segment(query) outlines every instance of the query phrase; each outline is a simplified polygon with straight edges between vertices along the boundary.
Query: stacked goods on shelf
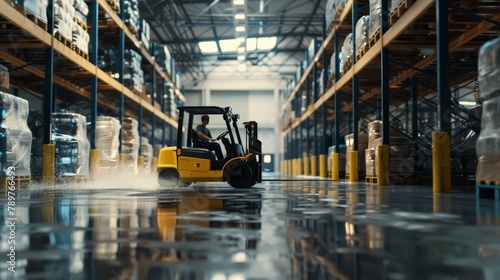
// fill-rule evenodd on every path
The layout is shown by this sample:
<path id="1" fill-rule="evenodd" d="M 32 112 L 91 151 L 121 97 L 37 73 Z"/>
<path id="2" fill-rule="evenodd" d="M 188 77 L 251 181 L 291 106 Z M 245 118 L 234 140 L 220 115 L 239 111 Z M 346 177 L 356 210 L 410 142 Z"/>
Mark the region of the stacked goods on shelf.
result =
<path id="1" fill-rule="evenodd" d="M 31 155 L 32 133 L 28 127 L 27 123 L 29 112 L 29 108 L 28 101 L 0 91 L 0 106 L 1 110 L 0 119 L 0 176 L 5 178 L 7 168 L 14 167 L 14 173 L 16 177 L 25 176 L 31 176 L 30 164 L 31 160 Z"/>
<path id="2" fill-rule="evenodd" d="M 181 72 L 177 71 L 175 75 L 175 83 L 177 88 L 180 89 L 182 87 L 181 78 Z"/>
<path id="3" fill-rule="evenodd" d="M 334 18 L 335 14 L 335 0 L 328 0 L 326 4 L 325 13 L 325 17 L 326 25 L 328 28 L 331 24 Z"/>
<path id="4" fill-rule="evenodd" d="M 341 66 L 342 72 L 346 72 L 352 65 L 353 45 L 352 43 L 353 37 L 352 33 L 349 33 L 346 37 L 343 44 L 342 49 L 342 57 Z"/>
<path id="5" fill-rule="evenodd" d="M 55 144 L 55 176 L 89 176 L 89 171 L 90 143 L 87 138 L 86 117 L 82 115 L 74 113 L 54 113 L 52 116 L 52 143 Z"/>
<path id="6" fill-rule="evenodd" d="M 400 121 L 390 121 L 390 134 L 389 138 L 390 146 L 389 157 L 390 155 L 390 173 L 394 175 L 393 177 L 397 179 L 403 179 L 407 178 L 413 174 L 414 160 L 412 155 L 414 152 L 414 142 L 402 134 L 403 126 Z M 378 120 L 368 123 L 368 147 L 365 158 L 366 170 L 366 176 L 377 176 L 377 147 L 382 144 L 382 121 Z"/>
<path id="7" fill-rule="evenodd" d="M 149 142 L 148 138 L 144 137 L 141 137 L 141 155 L 144 156 L 145 162 L 145 169 L 147 170 L 151 170 L 151 164 L 153 156 L 153 148 L 151 144 L 149 144 Z"/>
<path id="8" fill-rule="evenodd" d="M 73 47 L 76 51 L 80 51 L 84 54 L 88 55 L 89 53 L 88 48 L 90 40 L 90 36 L 84 28 L 77 24 L 73 25 L 72 37 L 72 41 Z"/>
<path id="9" fill-rule="evenodd" d="M 481 95 L 482 105 L 481 131 L 476 144 L 476 149 L 478 161 L 477 167 L 476 180 L 478 184 L 489 184 L 500 185 L 500 121 L 500 85 L 500 38 L 486 42 L 480 49 L 478 61 L 478 74 L 479 90 Z"/>
<path id="10" fill-rule="evenodd" d="M 18 3 L 21 2 L 21 4 L 24 8 L 24 10 L 26 14 L 30 14 L 34 16 L 39 20 L 45 23 L 47 23 L 48 19 L 47 18 L 47 12 L 48 0 L 25 0 L 23 1 L 14 1 Z"/>
<path id="11" fill-rule="evenodd" d="M 176 118 L 177 116 L 177 105 L 175 101 L 175 95 L 174 91 L 170 86 L 167 90 L 167 95 L 165 99 L 166 104 L 165 105 L 167 113 L 173 118 Z"/>
<path id="12" fill-rule="evenodd" d="M 335 69 L 335 55 L 332 55 L 330 61 L 330 69 L 329 67 L 330 75 L 330 80 L 334 81 Z M 339 65 L 342 65 L 342 59 L 343 55 L 341 51 L 339 54 Z M 339 75 L 340 74 L 342 73 L 342 67 L 340 67 Z M 332 83 L 333 85 L 333 82 Z"/>
<path id="13" fill-rule="evenodd" d="M 74 20 L 76 12 L 75 8 L 73 5 L 72 1 L 66 0 L 54 0 L 54 34 L 58 34 L 65 39 L 71 42 L 73 37 L 72 34 L 73 32 Z"/>
<path id="14" fill-rule="evenodd" d="M 360 158 L 365 158 L 365 150 L 367 149 L 368 141 L 368 135 L 363 133 L 359 133 L 358 135 L 358 172 L 359 176 L 364 176 L 365 174 L 365 166 L 359 159 Z M 350 154 L 353 150 L 354 144 L 354 136 L 353 134 L 349 134 L 345 136 L 345 141 L 346 151 L 345 155 L 346 159 L 345 168 L 346 175 L 350 174 Z"/>
<path id="15" fill-rule="evenodd" d="M 140 142 L 139 134 L 138 129 L 138 121 L 132 118 L 128 117 L 123 119 L 122 136 L 122 152 L 125 156 L 125 167 L 131 168 L 135 174 L 138 172 L 138 154 Z"/>
<path id="16" fill-rule="evenodd" d="M 377 32 L 380 29 L 381 25 L 381 12 L 382 14 L 381 0 L 370 0 L 370 12 L 369 27 L 369 31 L 368 35 L 371 39 Z"/>
<path id="17" fill-rule="evenodd" d="M 368 16 L 362 16 L 358 21 L 356 25 L 356 36 L 355 40 L 356 54 L 360 50 L 364 48 L 364 46 L 368 44 L 369 40 L 368 34 L 369 30 L 369 23 L 370 17 Z"/>
<path id="18" fill-rule="evenodd" d="M 97 66 L 104 71 L 108 72 L 112 72 L 116 71 L 115 69 L 117 66 L 117 59 L 115 54 L 113 50 L 111 49 L 107 49 L 109 50 L 104 50 L 104 52 L 103 53 L 99 55 L 98 61 L 98 65 Z"/>
<path id="19" fill-rule="evenodd" d="M 75 21 L 79 22 L 80 23 L 86 27 L 87 25 L 87 18 L 89 11 L 88 5 L 86 4 L 84 0 L 71 0 L 73 1 L 73 5 L 75 9 Z"/>
<path id="20" fill-rule="evenodd" d="M 134 34 L 138 35 L 138 33 L 140 29 L 140 21 L 138 5 L 138 1 L 136 0 L 125 0 L 123 10 L 124 8 L 124 22 Z"/>
<path id="21" fill-rule="evenodd" d="M 141 20 L 141 25 L 139 39 L 147 50 L 149 51 L 150 35 L 150 27 L 146 20 Z"/>
<path id="22" fill-rule="evenodd" d="M 141 70 L 142 56 L 133 50 L 127 49 L 124 56 L 125 60 L 124 67 L 124 84 L 125 86 L 134 88 L 137 92 L 142 92 L 142 87 L 144 83 L 144 74 L 142 68 Z"/>
<path id="23" fill-rule="evenodd" d="M 95 135 L 96 149 L 98 149 L 100 153 L 100 165 L 107 167 L 117 167 L 119 162 L 119 137 L 121 126 L 119 120 L 115 118 L 107 116 L 98 116 L 96 120 L 96 130 Z"/>
<path id="24" fill-rule="evenodd" d="M 166 45 L 156 44 L 154 46 L 154 57 L 156 62 L 162 69 L 170 74 L 172 73 L 171 62 L 171 55 Z"/>
<path id="25" fill-rule="evenodd" d="M 396 9 L 396 8 L 405 0 L 393 0 L 389 2 L 389 3 L 390 9 L 389 7 L 390 13 L 393 13 Z"/>

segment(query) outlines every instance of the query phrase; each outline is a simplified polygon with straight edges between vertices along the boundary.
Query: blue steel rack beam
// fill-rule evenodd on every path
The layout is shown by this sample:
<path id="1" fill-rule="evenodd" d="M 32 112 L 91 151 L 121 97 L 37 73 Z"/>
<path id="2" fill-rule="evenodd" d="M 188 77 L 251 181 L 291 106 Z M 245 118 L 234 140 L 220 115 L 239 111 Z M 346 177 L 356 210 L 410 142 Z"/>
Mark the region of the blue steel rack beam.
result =
<path id="1" fill-rule="evenodd" d="M 92 21 L 91 30 L 92 34 L 90 39 L 91 51 L 91 55 L 90 59 L 92 64 L 97 65 L 98 63 L 98 19 L 99 15 L 98 10 L 99 10 L 99 6 L 97 2 L 90 2 L 89 6 L 92 16 L 91 23 Z M 91 124 L 90 133 L 90 137 L 91 149 L 96 149 L 95 136 L 96 124 L 97 114 L 97 110 L 98 94 L 97 96 L 98 88 L 98 80 L 97 76 L 92 76 L 91 81 L 91 118 L 90 120 Z"/>
<path id="2" fill-rule="evenodd" d="M 52 46 L 45 48 L 45 71 L 44 94 L 43 100 L 44 122 L 44 144 L 51 144 L 52 123 L 53 103 L 53 85 L 54 63 L 54 50 Z M 48 23 L 47 27 L 50 34 L 53 34 L 54 26 L 54 7 L 53 0 L 49 0 L 48 3 L 47 13 L 48 15 Z"/>

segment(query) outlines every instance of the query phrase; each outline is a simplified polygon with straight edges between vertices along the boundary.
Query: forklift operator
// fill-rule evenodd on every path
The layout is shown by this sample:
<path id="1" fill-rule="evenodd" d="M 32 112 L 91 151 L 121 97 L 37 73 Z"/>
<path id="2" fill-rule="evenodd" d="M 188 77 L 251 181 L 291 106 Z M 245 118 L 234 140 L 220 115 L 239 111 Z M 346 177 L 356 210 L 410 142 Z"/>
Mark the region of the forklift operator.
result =
<path id="1" fill-rule="evenodd" d="M 198 135 L 203 142 L 203 146 L 208 149 L 215 152 L 218 160 L 221 161 L 224 159 L 221 148 L 219 144 L 220 143 L 212 143 L 209 141 L 216 141 L 216 139 L 211 137 L 212 136 L 208 128 L 206 128 L 209 122 L 209 116 L 204 114 L 201 118 L 202 123 L 196 127 L 196 131 Z"/>

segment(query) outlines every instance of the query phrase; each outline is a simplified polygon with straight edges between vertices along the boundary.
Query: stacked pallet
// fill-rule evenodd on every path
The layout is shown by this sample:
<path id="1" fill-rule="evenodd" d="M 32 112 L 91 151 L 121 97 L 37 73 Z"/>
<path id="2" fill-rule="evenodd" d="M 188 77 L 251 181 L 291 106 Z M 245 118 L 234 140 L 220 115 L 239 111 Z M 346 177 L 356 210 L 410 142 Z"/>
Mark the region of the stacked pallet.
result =
<path id="1" fill-rule="evenodd" d="M 348 71 L 351 67 L 352 66 L 353 50 L 353 37 L 352 33 L 349 33 L 346 37 L 343 43 L 342 47 L 341 68 L 341 72 L 344 73 Z"/>
<path id="2" fill-rule="evenodd" d="M 16 177 L 21 178 L 30 178 L 31 174 L 30 168 L 31 156 L 32 134 L 27 124 L 29 112 L 29 106 L 27 100 L 0 91 L 0 105 L 2 112 L 0 115 L 0 177 L 6 177 L 7 168 L 12 168 Z"/>
<path id="3" fill-rule="evenodd" d="M 125 0 L 123 10 L 124 8 L 124 22 L 129 29 L 133 34 L 137 36 L 139 35 L 140 27 L 140 19 L 138 5 L 138 1 L 136 0 Z"/>
<path id="4" fill-rule="evenodd" d="M 484 43 L 480 50 L 478 61 L 478 74 L 479 90 L 481 94 L 480 98 L 482 101 L 482 109 L 481 132 L 477 141 L 476 149 L 478 160 L 476 178 L 477 184 L 500 186 L 500 148 L 500 124 L 498 120 L 500 119 L 500 79 L 498 78 L 500 75 L 500 38 Z"/>
<path id="5" fill-rule="evenodd" d="M 141 70 L 142 56 L 134 50 L 126 49 L 124 57 L 125 58 L 124 65 L 124 85 L 130 88 L 137 94 L 141 94 L 143 91 L 144 77 L 144 73 L 142 69 Z"/>
<path id="6" fill-rule="evenodd" d="M 362 16 L 358 21 L 356 25 L 356 30 L 355 47 L 356 47 L 355 51 L 357 55 L 356 59 L 359 59 L 367 50 L 368 45 L 369 41 L 369 25 L 370 17 L 368 16 Z"/>
<path id="7" fill-rule="evenodd" d="M 172 58 L 168 48 L 166 45 L 156 44 L 154 46 L 154 54 L 155 62 L 165 71 L 171 74 L 172 73 Z"/>
<path id="8" fill-rule="evenodd" d="M 146 49 L 147 50 L 151 49 L 150 48 L 150 27 L 146 20 L 141 20 L 141 24 L 140 29 L 139 39 Z"/>
<path id="9" fill-rule="evenodd" d="M 70 177 L 74 176 L 85 177 L 89 176 L 90 143 L 87 137 L 86 117 L 82 115 L 74 113 L 66 113 L 54 113 L 52 116 L 52 143 L 55 144 L 55 175 L 58 177 Z"/>
<path id="10" fill-rule="evenodd" d="M 138 128 L 138 121 L 132 118 L 128 117 L 123 119 L 122 134 L 122 152 L 125 157 L 125 169 L 131 169 L 132 172 L 136 174 L 138 173 L 138 154 L 140 142 Z"/>
<path id="11" fill-rule="evenodd" d="M 57 39 L 65 43 L 68 47 L 72 47 L 73 35 L 74 20 L 76 12 L 75 8 L 72 1 L 68 0 L 54 0 L 54 33 Z"/>
<path id="12" fill-rule="evenodd" d="M 148 138 L 144 137 L 141 137 L 141 155 L 144 156 L 145 161 L 145 165 L 144 167 L 146 171 L 146 172 L 150 172 L 152 168 L 151 163 L 152 163 L 153 153 L 153 148 L 151 144 L 149 142 Z"/>
<path id="13" fill-rule="evenodd" d="M 118 167 L 119 159 L 119 137 L 121 126 L 119 120 L 115 118 L 107 116 L 98 116 L 96 120 L 96 131 L 95 135 L 96 149 L 98 149 L 100 153 L 100 165 L 106 167 Z"/>

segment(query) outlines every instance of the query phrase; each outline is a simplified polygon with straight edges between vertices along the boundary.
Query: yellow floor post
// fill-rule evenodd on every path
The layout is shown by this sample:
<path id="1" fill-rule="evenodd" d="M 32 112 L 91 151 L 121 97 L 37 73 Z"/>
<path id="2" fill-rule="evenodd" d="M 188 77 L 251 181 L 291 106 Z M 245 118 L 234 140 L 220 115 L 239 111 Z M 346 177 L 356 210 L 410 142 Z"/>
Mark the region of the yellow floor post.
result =
<path id="1" fill-rule="evenodd" d="M 156 174 L 157 172 L 157 158 L 155 157 L 153 157 L 151 163 L 151 172 L 152 174 Z"/>
<path id="2" fill-rule="evenodd" d="M 288 176 L 289 178 L 293 178 L 293 161 L 291 158 L 288 163 Z"/>
<path id="3" fill-rule="evenodd" d="M 122 153 L 120 153 L 119 156 L 119 164 L 122 168 L 125 165 L 126 155 Z"/>
<path id="4" fill-rule="evenodd" d="M 292 159 L 292 177 L 295 177 L 296 175 L 296 168 L 297 170 L 296 165 L 296 159 Z"/>
<path id="5" fill-rule="evenodd" d="M 377 156 L 378 154 L 377 163 L 377 180 L 378 186 L 388 186 L 389 184 L 389 173 L 390 169 L 389 162 L 389 145 L 380 145 L 378 146 L 377 147 Z"/>
<path id="6" fill-rule="evenodd" d="M 43 147 L 43 156 L 42 160 L 43 164 L 42 171 L 42 184 L 48 186 L 53 186 L 55 183 L 55 144 L 44 144 Z"/>
<path id="7" fill-rule="evenodd" d="M 317 176 L 317 158 L 314 154 L 314 156 L 311 156 L 311 176 Z"/>
<path id="8" fill-rule="evenodd" d="M 99 177 L 100 161 L 100 154 L 99 150 L 95 149 L 90 151 L 90 177 L 91 179 L 95 179 L 98 175 Z"/>
<path id="9" fill-rule="evenodd" d="M 339 154 L 337 153 L 333 153 L 332 156 L 332 180 L 339 180 Z"/>
<path id="10" fill-rule="evenodd" d="M 297 163 L 297 175 L 299 176 L 303 175 L 303 160 L 302 158 L 298 158 Z"/>
<path id="11" fill-rule="evenodd" d="M 451 159 L 450 142 L 450 135 L 446 132 L 432 132 L 432 159 L 433 181 L 433 192 L 451 192 L 451 170 L 450 163 Z"/>
<path id="12" fill-rule="evenodd" d="M 327 178 L 327 168 L 326 159 L 326 155 L 319 155 L 319 173 L 321 178 Z"/>
<path id="13" fill-rule="evenodd" d="M 138 162 L 139 172 L 142 172 L 144 170 L 145 166 L 145 157 L 141 155 L 138 158 Z"/>
<path id="14" fill-rule="evenodd" d="M 350 154 L 350 171 L 349 169 L 350 175 L 350 182 L 355 182 L 359 181 L 359 177 L 358 174 L 359 170 L 359 165 L 358 160 L 359 162 L 359 157 L 358 151 L 351 151 Z"/>
<path id="15" fill-rule="evenodd" d="M 305 157 L 304 160 L 303 165 L 304 163 L 304 175 L 306 176 L 310 176 L 310 161 L 309 157 Z"/>

